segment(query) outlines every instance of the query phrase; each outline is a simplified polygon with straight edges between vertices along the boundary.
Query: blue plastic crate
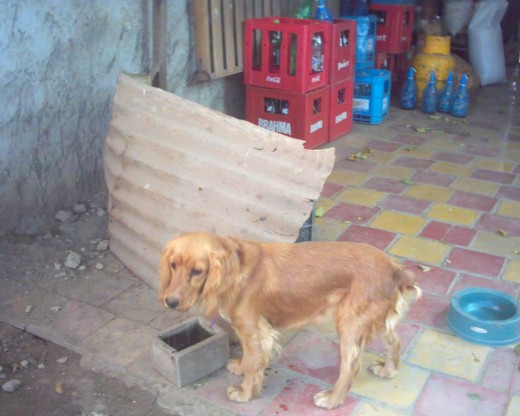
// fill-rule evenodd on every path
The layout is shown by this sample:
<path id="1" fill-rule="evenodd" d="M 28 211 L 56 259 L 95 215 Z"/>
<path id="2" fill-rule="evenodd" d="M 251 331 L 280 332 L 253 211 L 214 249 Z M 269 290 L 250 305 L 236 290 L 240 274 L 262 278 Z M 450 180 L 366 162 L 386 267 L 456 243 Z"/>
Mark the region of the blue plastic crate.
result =
<path id="1" fill-rule="evenodd" d="M 371 68 L 374 68 L 375 51 L 376 43 L 376 33 L 377 23 L 375 15 L 368 15 L 366 16 L 341 16 L 341 19 L 352 20 L 356 20 L 356 62 L 355 66 L 356 70 Z"/>
<path id="2" fill-rule="evenodd" d="M 382 122 L 388 114 L 390 103 L 391 81 L 391 72 L 386 70 L 368 69 L 356 72 L 354 80 L 353 117 L 354 122 L 366 124 L 378 124 Z"/>

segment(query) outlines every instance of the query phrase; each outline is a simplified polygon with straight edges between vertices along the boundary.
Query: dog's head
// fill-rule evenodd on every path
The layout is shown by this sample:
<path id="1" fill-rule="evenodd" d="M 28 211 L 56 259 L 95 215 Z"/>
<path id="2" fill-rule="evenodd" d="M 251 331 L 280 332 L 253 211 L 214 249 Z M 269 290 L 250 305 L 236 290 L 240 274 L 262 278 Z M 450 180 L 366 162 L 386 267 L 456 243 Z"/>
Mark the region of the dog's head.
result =
<path id="1" fill-rule="evenodd" d="M 218 294 L 225 286 L 226 275 L 232 273 L 234 263 L 238 261 L 235 250 L 231 247 L 232 241 L 210 233 L 200 232 L 184 234 L 168 243 L 163 250 L 160 262 L 160 282 L 159 299 L 167 307 L 181 311 L 187 311 L 202 300 L 209 296 Z"/>

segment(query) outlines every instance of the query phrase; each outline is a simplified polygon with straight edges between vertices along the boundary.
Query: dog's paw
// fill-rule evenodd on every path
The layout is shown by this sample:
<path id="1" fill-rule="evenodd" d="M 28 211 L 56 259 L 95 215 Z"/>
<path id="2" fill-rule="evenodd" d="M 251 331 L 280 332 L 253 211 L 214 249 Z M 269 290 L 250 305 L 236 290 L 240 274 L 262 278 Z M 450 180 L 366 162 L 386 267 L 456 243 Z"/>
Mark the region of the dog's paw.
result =
<path id="1" fill-rule="evenodd" d="M 337 407 L 343 404 L 344 399 L 339 400 L 338 398 L 334 398 L 331 390 L 324 390 L 314 395 L 314 404 L 318 407 L 328 409 L 332 409 Z"/>
<path id="2" fill-rule="evenodd" d="M 399 372 L 398 370 L 385 367 L 385 363 L 381 362 L 376 362 L 376 363 L 369 367 L 370 371 L 377 376 L 382 378 L 386 378 L 390 379 L 396 377 Z"/>
<path id="3" fill-rule="evenodd" d="M 230 385 L 227 389 L 227 395 L 229 399 L 238 402 L 247 402 L 251 400 L 252 396 L 251 392 L 247 392 L 239 385 Z"/>
<path id="4" fill-rule="evenodd" d="M 227 368 L 228 371 L 233 374 L 239 376 L 243 375 L 243 370 L 241 366 L 241 360 L 239 359 L 232 359 L 228 361 Z"/>

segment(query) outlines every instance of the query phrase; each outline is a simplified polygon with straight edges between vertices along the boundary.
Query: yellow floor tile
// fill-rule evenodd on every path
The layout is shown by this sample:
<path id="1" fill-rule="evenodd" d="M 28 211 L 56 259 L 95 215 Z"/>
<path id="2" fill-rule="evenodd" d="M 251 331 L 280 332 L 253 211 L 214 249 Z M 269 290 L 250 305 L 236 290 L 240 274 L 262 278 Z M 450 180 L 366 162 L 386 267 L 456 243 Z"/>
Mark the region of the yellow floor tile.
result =
<path id="1" fill-rule="evenodd" d="M 356 416 L 402 416 L 402 413 L 398 411 L 393 411 L 384 407 L 380 406 L 370 403 L 361 403 L 354 414 Z"/>
<path id="2" fill-rule="evenodd" d="M 520 258 L 519 254 L 515 254 L 520 248 L 520 238 L 510 236 L 506 238 L 496 232 L 479 231 L 475 237 L 473 247 L 478 251 L 514 259 L 512 260 Z"/>
<path id="3" fill-rule="evenodd" d="M 375 151 L 373 151 L 372 156 L 371 154 L 370 160 L 381 163 L 386 163 L 393 159 L 395 155 L 391 152 Z"/>
<path id="4" fill-rule="evenodd" d="M 383 379 L 376 376 L 368 371 L 368 367 L 382 359 L 379 355 L 365 352 L 363 356 L 362 368 L 353 383 L 352 392 L 384 403 L 401 408 L 407 408 L 413 404 L 420 394 L 429 376 L 429 372 L 402 363 L 400 367 L 400 372 L 394 379 Z"/>
<path id="5" fill-rule="evenodd" d="M 520 395 L 512 395 L 511 398 L 510 402 L 507 409 L 507 412 L 505 416 L 515 416 L 520 415 Z"/>
<path id="6" fill-rule="evenodd" d="M 504 280 L 513 281 L 511 282 L 519 283 L 520 285 L 520 260 L 513 260 L 508 265 L 504 275 Z"/>
<path id="7" fill-rule="evenodd" d="M 431 218 L 450 223 L 464 225 L 472 225 L 476 221 L 480 214 L 475 211 L 446 204 L 435 204 L 426 215 Z"/>
<path id="8" fill-rule="evenodd" d="M 315 225 L 313 229 L 313 234 L 312 241 L 334 241 L 338 239 L 346 230 L 350 225 L 350 223 L 328 218 L 315 218 Z"/>
<path id="9" fill-rule="evenodd" d="M 397 155 L 405 157 L 409 157 L 425 159 L 431 159 L 438 151 L 434 150 L 419 148 L 413 145 L 409 145 L 399 149 L 396 153 Z"/>
<path id="10" fill-rule="evenodd" d="M 372 190 L 368 189 L 348 188 L 336 196 L 335 199 L 339 201 L 354 204 L 366 206 L 372 206 L 376 204 L 386 197 L 387 195 L 386 193 Z"/>
<path id="11" fill-rule="evenodd" d="M 401 180 L 406 178 L 410 178 L 414 174 L 414 170 L 403 166 L 393 165 L 378 165 L 370 171 L 374 175 L 392 178 Z"/>
<path id="12" fill-rule="evenodd" d="M 506 200 L 502 202 L 501 202 L 497 211 L 497 214 L 500 215 L 518 218 L 520 218 L 520 202 L 510 201 Z"/>
<path id="13" fill-rule="evenodd" d="M 410 236 L 402 236 L 391 248 L 389 252 L 394 255 L 430 264 L 440 264 L 449 252 L 449 247 L 445 244 L 441 242 L 433 240 L 427 240 Z"/>
<path id="14" fill-rule="evenodd" d="M 479 158 L 473 162 L 472 167 L 479 169 L 484 169 L 503 172 L 511 172 L 513 169 L 513 163 L 495 159 L 489 158 Z"/>
<path id="15" fill-rule="evenodd" d="M 410 215 L 387 211 L 382 211 L 372 222 L 370 226 L 398 233 L 409 234 L 415 235 L 423 228 L 425 221 L 424 219 Z"/>
<path id="16" fill-rule="evenodd" d="M 404 195 L 414 198 L 438 202 L 447 202 L 452 195 L 454 193 L 449 189 L 436 186 L 424 184 L 418 184 L 416 183 L 408 188 L 404 193 Z"/>
<path id="17" fill-rule="evenodd" d="M 327 182 L 337 183 L 343 185 L 358 185 L 362 183 L 366 180 L 367 176 L 366 174 L 349 170 L 349 171 L 342 169 L 334 169 L 329 177 L 328 176 Z"/>
<path id="18" fill-rule="evenodd" d="M 451 188 L 458 190 L 490 196 L 495 196 L 498 190 L 500 185 L 496 183 L 472 178 L 463 177 L 458 179 L 452 183 Z"/>
<path id="19" fill-rule="evenodd" d="M 465 379 L 473 381 L 477 380 L 485 364 L 487 356 L 492 349 L 487 347 L 469 343 L 462 340 L 454 336 L 441 333 L 433 330 L 427 329 L 420 337 L 413 349 L 410 356 L 407 361 L 417 365 L 431 370 L 438 371 Z"/>
<path id="20" fill-rule="evenodd" d="M 461 164 L 446 162 L 435 162 L 430 168 L 432 172 L 442 173 L 450 175 L 461 176 L 470 176 L 473 171 L 474 170 Z"/>

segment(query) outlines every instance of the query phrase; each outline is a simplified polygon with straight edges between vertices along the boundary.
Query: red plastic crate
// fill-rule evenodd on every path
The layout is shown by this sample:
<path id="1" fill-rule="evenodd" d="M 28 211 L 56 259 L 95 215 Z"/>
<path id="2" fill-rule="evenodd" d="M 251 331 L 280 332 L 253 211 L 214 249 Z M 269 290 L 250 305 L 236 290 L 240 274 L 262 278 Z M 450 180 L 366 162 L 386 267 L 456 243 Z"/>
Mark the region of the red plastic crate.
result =
<path id="1" fill-rule="evenodd" d="M 375 60 L 374 69 L 386 69 L 392 72 L 394 70 L 395 62 L 395 58 L 396 54 L 392 54 L 384 52 L 376 52 L 375 56 Z"/>
<path id="2" fill-rule="evenodd" d="M 414 22 L 414 16 L 415 6 L 404 6 L 381 4 L 369 4 L 369 13 L 375 15 L 377 19 L 376 32 L 376 52 L 400 53 L 405 52 L 410 48 L 412 39 L 412 34 Z"/>
<path id="3" fill-rule="evenodd" d="M 350 78 L 331 85 L 330 98 L 330 109 L 329 132 L 329 141 L 335 140 L 348 133 L 352 130 L 353 118 L 352 110 L 353 100 L 353 91 L 354 79 Z"/>
<path id="4" fill-rule="evenodd" d="M 330 69 L 331 31 L 332 24 L 324 21 L 278 17 L 266 17 L 268 18 L 246 19 L 244 25 L 244 83 L 248 85 L 302 93 L 325 87 L 329 84 Z M 315 34 L 320 34 L 322 38 L 323 56 L 323 71 L 317 72 L 312 71 L 312 41 Z M 276 34 L 280 34 L 280 49 L 274 49 L 270 40 Z"/>
<path id="5" fill-rule="evenodd" d="M 328 138 L 330 107 L 330 87 L 326 87 L 306 93 L 296 93 L 252 86 L 246 86 L 246 120 L 261 127 L 298 139 L 305 140 L 304 148 L 313 149 L 327 142 Z"/>
<path id="6" fill-rule="evenodd" d="M 353 78 L 355 71 L 356 49 L 356 32 L 357 22 L 354 20 L 345 20 L 335 19 L 332 25 L 332 31 L 331 62 L 330 83 L 333 84 L 341 80 Z"/>

